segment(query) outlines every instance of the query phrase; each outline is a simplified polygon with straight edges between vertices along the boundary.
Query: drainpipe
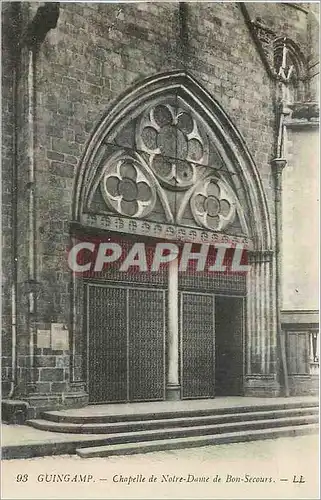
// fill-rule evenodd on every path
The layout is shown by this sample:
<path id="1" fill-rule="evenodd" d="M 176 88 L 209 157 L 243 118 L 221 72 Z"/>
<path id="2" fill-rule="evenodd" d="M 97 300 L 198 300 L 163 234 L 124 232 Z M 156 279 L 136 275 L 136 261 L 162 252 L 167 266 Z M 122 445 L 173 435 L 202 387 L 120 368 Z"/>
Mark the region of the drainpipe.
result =
<path id="1" fill-rule="evenodd" d="M 275 216 L 276 224 L 275 228 L 276 234 L 276 243 L 275 247 L 276 259 L 276 314 L 278 335 L 281 360 L 281 365 L 279 369 L 279 377 L 281 380 L 281 372 L 282 374 L 282 379 L 285 398 L 289 396 L 289 386 L 286 355 L 285 333 L 282 329 L 281 320 L 282 294 L 282 173 L 287 162 L 284 156 L 284 118 L 288 113 L 283 101 L 280 104 L 279 123 L 276 150 L 276 156 L 271 163 L 275 184 Z"/>
<path id="2" fill-rule="evenodd" d="M 13 15 L 15 23 L 12 23 L 15 27 L 12 39 L 13 55 L 13 80 L 12 97 L 13 119 L 14 128 L 13 135 L 13 143 L 12 147 L 13 155 L 12 182 L 11 192 L 12 202 L 12 210 L 11 214 L 12 220 L 12 265 L 13 273 L 11 289 L 11 374 L 10 389 L 7 398 L 12 398 L 15 392 L 17 377 L 17 290 L 18 274 L 17 270 L 18 262 L 17 237 L 17 223 L 18 201 L 17 193 L 18 173 L 18 83 L 20 75 L 20 48 L 19 44 L 21 25 L 21 4 L 18 2 L 12 6 L 14 10 Z"/>
<path id="3" fill-rule="evenodd" d="M 16 385 L 16 340 L 17 336 L 16 317 L 16 284 L 17 283 L 13 282 L 11 288 L 11 319 L 12 317 L 11 324 L 11 374 L 10 389 L 7 398 L 10 399 L 13 397 Z M 13 280 L 15 280 L 15 269 L 13 272 L 14 275 Z"/>
<path id="4" fill-rule="evenodd" d="M 35 334 L 33 320 L 35 313 L 35 298 L 36 268 L 35 256 L 36 238 L 36 225 L 35 182 L 35 156 L 34 152 L 35 148 L 34 139 L 35 132 L 34 130 L 35 122 L 34 118 L 35 112 L 35 50 L 32 46 L 28 48 L 28 160 L 28 182 L 27 184 L 28 190 L 28 278 L 29 332 L 29 348 L 30 370 L 30 383 L 33 384 L 34 380 L 34 375 L 33 371 L 34 363 L 34 356 Z"/>
<path id="5" fill-rule="evenodd" d="M 179 45 L 178 43 L 179 51 L 179 56 L 182 67 L 186 70 L 187 66 L 188 52 L 188 6 L 187 2 L 179 2 L 178 8 L 179 24 Z"/>

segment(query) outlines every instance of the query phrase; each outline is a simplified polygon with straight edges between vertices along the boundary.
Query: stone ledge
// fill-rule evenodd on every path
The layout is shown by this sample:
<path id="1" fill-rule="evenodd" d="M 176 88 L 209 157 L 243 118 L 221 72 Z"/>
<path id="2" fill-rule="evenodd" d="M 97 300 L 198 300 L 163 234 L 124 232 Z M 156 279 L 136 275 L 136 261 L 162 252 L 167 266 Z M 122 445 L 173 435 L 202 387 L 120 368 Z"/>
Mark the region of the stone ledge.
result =
<path id="1" fill-rule="evenodd" d="M 73 393 L 53 394 L 34 394 L 26 397 L 26 401 L 28 401 L 29 405 L 28 415 L 28 419 L 37 418 L 40 416 L 43 411 L 54 410 L 59 410 L 73 408 L 80 408 L 84 406 L 88 405 L 88 395 L 84 392 L 71 392 Z"/>
<path id="2" fill-rule="evenodd" d="M 252 375 L 246 375 L 244 382 L 244 395 L 251 397 L 276 397 L 280 396 L 280 386 L 276 378 L 276 375 L 266 375 L 254 374 Z"/>
<path id="3" fill-rule="evenodd" d="M 289 375 L 289 387 L 291 396 L 306 396 L 310 395 L 313 396 L 319 394 L 319 375 Z"/>
<path id="4" fill-rule="evenodd" d="M 316 102 L 296 102 L 287 105 L 288 111 L 288 115 L 285 119 L 284 123 L 286 127 L 291 128 L 297 129 L 304 128 L 319 128 L 319 104 Z"/>
<path id="5" fill-rule="evenodd" d="M 289 107 L 292 111 L 291 116 L 291 120 L 298 119 L 302 119 L 309 120 L 319 118 L 319 103 L 315 102 L 294 102 L 296 103 L 288 104 L 288 109 Z"/>
<path id="6" fill-rule="evenodd" d="M 285 121 L 284 125 L 289 129 L 318 129 L 319 127 L 319 119 L 315 119 L 310 121 L 302 119 L 293 119 Z"/>
<path id="7" fill-rule="evenodd" d="M 4 399 L 2 402 L 2 407 L 1 411 L 2 415 L 2 421 L 3 421 L 9 424 L 20 424 L 18 425 L 24 424 L 28 416 L 29 405 L 27 401 L 19 400 Z"/>
<path id="8" fill-rule="evenodd" d="M 312 325 L 312 324 L 319 325 L 319 312 L 315 310 L 281 310 L 281 320 L 282 324 L 287 325 L 291 324 Z"/>

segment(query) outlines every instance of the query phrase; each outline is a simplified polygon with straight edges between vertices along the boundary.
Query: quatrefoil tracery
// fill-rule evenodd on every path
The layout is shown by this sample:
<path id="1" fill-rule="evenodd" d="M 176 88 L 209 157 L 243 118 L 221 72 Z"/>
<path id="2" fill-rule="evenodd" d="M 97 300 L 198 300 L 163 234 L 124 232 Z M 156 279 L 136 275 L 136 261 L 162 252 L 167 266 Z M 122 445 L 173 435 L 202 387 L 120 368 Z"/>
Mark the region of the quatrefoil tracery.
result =
<path id="1" fill-rule="evenodd" d="M 158 104 L 146 112 L 141 119 L 136 131 L 136 141 L 139 148 L 149 154 L 149 163 L 155 174 L 162 184 L 172 189 L 185 190 L 194 184 L 196 180 L 196 162 L 207 166 L 208 160 L 208 146 L 207 137 L 201 133 L 194 117 L 187 111 L 179 107 L 177 108 L 169 104 Z"/>
<path id="2" fill-rule="evenodd" d="M 101 189 L 105 200 L 111 208 L 124 215 L 135 217 L 143 217 L 149 214 L 153 210 L 156 199 L 156 194 L 151 181 L 148 177 L 142 170 L 141 165 L 131 157 L 124 156 L 114 162 L 111 162 L 108 169 L 101 182 Z"/>
<path id="3" fill-rule="evenodd" d="M 229 189 L 219 180 L 215 178 L 210 178 L 196 187 L 191 198 L 191 206 L 192 212 L 196 220 L 202 225 L 211 230 L 223 230 L 228 224 L 232 223 L 235 217 L 235 203 Z"/>

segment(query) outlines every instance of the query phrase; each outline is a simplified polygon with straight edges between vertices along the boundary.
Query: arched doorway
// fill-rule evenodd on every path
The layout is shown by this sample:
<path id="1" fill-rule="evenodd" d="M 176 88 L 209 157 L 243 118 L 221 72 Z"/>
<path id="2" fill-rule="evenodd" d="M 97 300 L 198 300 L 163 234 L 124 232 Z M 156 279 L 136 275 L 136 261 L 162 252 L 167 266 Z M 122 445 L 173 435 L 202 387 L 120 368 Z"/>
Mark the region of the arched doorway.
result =
<path id="1" fill-rule="evenodd" d="M 86 149 L 76 182 L 74 202 L 74 238 L 90 234 L 99 240 L 116 241 L 122 249 L 123 260 L 135 243 L 144 244 L 145 259 L 154 252 L 158 242 L 174 242 L 181 252 L 189 252 L 192 262 L 184 269 L 176 258 L 157 272 L 136 267 L 135 272 L 123 272 L 115 263 L 98 274 L 92 270 L 82 277 L 73 275 L 73 375 L 75 380 L 86 379 L 90 403 L 194 398 L 210 398 L 220 394 L 244 394 L 249 381 L 274 376 L 275 354 L 273 259 L 268 213 L 258 173 L 240 135 L 219 105 L 185 71 L 156 76 L 144 81 L 121 98 L 106 115 L 98 126 Z M 205 244 L 210 247 L 243 245 L 248 251 L 252 264 L 250 273 L 198 273 L 196 255 L 204 251 Z"/>

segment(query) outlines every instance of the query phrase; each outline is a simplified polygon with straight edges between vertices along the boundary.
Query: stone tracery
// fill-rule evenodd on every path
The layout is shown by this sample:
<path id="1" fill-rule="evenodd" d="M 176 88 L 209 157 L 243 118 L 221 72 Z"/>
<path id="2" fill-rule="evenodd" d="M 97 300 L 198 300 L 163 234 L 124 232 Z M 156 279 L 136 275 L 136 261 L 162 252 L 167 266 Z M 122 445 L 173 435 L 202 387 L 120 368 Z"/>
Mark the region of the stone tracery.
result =
<path id="1" fill-rule="evenodd" d="M 195 117 L 186 110 L 171 104 L 165 103 L 161 103 L 148 109 L 142 116 L 136 129 L 136 141 L 138 149 L 149 153 L 149 162 L 161 184 L 170 189 L 184 190 L 193 185 L 196 179 L 196 163 L 207 164 L 208 160 L 208 141 L 206 135 L 201 133 Z"/>
<path id="2" fill-rule="evenodd" d="M 210 145 L 209 135 L 198 116 L 181 101 L 168 96 L 159 100 L 143 109 L 135 120 L 130 118 L 123 125 L 132 128 L 135 141 L 130 150 L 120 147 L 109 155 L 104 154 L 97 171 L 96 178 L 89 197 L 89 209 L 98 185 L 106 207 L 103 211 L 115 212 L 122 216 L 153 219 L 153 212 L 157 205 L 158 217 L 161 223 L 159 212 L 163 210 L 163 222 L 202 227 L 212 231 L 221 231 L 234 222 L 236 214 L 242 209 L 232 188 L 223 178 L 217 168 L 214 157 L 210 151 L 216 148 Z M 244 223 L 240 233 L 247 234 Z M 122 127 L 118 133 L 118 137 L 122 136 Z M 244 216 L 239 219 L 244 221 Z"/>
<path id="3" fill-rule="evenodd" d="M 229 223 L 233 221 L 235 214 L 235 207 L 231 200 L 230 194 L 222 183 L 217 179 L 210 178 L 196 188 L 191 199 L 192 212 L 202 225 L 212 230 L 223 230 Z"/>
<path id="4" fill-rule="evenodd" d="M 108 172 L 103 178 L 101 186 L 104 197 L 109 204 L 118 212 L 128 216 L 139 217 L 145 215 L 151 211 L 155 202 L 155 193 L 150 186 L 148 179 L 138 167 L 134 160 L 124 158 L 112 164 Z"/>

